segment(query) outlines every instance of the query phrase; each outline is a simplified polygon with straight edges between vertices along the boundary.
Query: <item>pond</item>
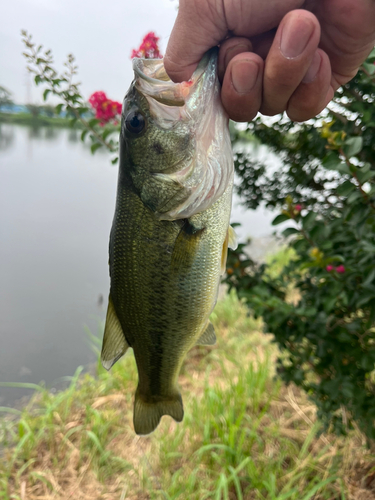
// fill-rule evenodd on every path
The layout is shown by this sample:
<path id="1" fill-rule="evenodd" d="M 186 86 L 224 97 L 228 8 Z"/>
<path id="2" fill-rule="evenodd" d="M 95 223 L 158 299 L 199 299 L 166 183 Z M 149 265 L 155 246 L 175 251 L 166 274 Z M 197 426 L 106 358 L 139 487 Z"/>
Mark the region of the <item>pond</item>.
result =
<path id="1" fill-rule="evenodd" d="M 59 378 L 73 374 L 79 365 L 87 367 L 96 360 L 86 329 L 97 335 L 101 335 L 109 287 L 108 266 L 108 239 L 114 210 L 117 178 L 117 167 L 112 166 L 106 153 L 99 151 L 92 156 L 89 148 L 81 143 L 78 132 L 70 129 L 24 127 L 0 123 L 0 318 L 0 382 L 46 382 L 49 387 L 59 387 Z M 272 233 L 271 221 L 274 214 L 261 210 L 246 212 L 235 197 L 232 219 L 243 223 L 239 236 L 243 239 L 248 235 L 258 237 Z M 10 405 L 29 392 L 25 389 L 0 388 L 0 405 Z"/>

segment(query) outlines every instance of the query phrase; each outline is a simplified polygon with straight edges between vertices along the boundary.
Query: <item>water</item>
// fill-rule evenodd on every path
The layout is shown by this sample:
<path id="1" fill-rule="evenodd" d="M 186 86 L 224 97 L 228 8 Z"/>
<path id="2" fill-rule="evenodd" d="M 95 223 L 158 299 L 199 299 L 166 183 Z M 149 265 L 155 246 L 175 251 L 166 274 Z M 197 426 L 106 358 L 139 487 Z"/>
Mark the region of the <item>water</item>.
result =
<path id="1" fill-rule="evenodd" d="M 50 388 L 56 386 L 60 377 L 72 375 L 79 365 L 87 366 L 97 360 L 84 329 L 86 324 L 95 335 L 99 332 L 104 318 L 109 285 L 108 268 L 108 239 L 114 210 L 117 176 L 117 167 L 112 166 L 106 153 L 97 152 L 94 156 L 80 141 L 78 133 L 71 130 L 51 128 L 33 128 L 4 124 L 0 124 L 0 369 L 0 381 L 47 383 Z M 232 219 L 244 223 L 239 236 L 260 236 L 271 232 L 270 221 L 274 215 L 263 211 L 245 212 L 235 199 Z M 0 405 L 9 405 L 27 393 L 27 389 L 0 388 Z M 100 297 L 104 297 L 104 304 L 100 305 Z"/>

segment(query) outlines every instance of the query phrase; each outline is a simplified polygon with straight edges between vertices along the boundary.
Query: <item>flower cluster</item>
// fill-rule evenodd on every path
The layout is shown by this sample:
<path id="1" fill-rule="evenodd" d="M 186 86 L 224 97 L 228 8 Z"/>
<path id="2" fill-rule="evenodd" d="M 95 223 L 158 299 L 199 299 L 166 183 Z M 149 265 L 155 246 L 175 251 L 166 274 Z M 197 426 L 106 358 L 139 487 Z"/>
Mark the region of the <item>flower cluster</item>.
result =
<path id="1" fill-rule="evenodd" d="M 95 110 L 95 118 L 99 119 L 102 123 L 106 123 L 120 115 L 122 107 L 121 103 L 108 99 L 105 93 L 101 91 L 97 91 L 91 95 L 88 101 Z"/>
<path id="2" fill-rule="evenodd" d="M 326 267 L 326 271 L 328 272 L 332 272 L 334 269 L 337 273 L 341 274 L 345 273 L 345 269 L 344 265 L 340 265 L 336 267 L 335 267 L 332 265 L 327 265 Z"/>
<path id="3" fill-rule="evenodd" d="M 159 37 L 156 36 L 154 32 L 149 32 L 144 38 L 140 46 L 136 51 L 134 48 L 131 54 L 131 58 L 136 58 L 157 59 L 162 58 L 162 56 L 158 46 Z"/>

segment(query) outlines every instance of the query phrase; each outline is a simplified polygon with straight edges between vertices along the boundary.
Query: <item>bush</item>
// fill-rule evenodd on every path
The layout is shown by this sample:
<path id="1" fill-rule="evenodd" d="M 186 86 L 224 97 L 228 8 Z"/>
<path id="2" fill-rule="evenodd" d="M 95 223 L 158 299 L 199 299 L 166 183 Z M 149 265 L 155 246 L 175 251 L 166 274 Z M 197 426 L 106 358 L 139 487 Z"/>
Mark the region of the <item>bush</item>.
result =
<path id="1" fill-rule="evenodd" d="M 375 121 L 374 103 L 375 95 L 375 52 L 374 50 L 355 79 L 338 92 L 334 101 L 323 115 L 305 124 L 295 124 L 283 118 L 271 126 L 258 119 L 247 125 L 247 132 L 280 155 L 282 166 L 276 177 L 269 166 L 254 162 L 248 147 L 242 147 L 244 134 L 237 135 L 236 170 L 242 182 L 238 189 L 247 206 L 255 208 L 261 203 L 281 211 L 272 223 L 290 222 L 290 226 L 282 232 L 296 253 L 278 274 L 270 272 L 268 264 L 258 265 L 246 256 L 243 244 L 227 259 L 230 272 L 226 280 L 247 302 L 255 315 L 263 317 L 269 332 L 273 333 L 282 353 L 278 361 L 278 370 L 282 378 L 304 388 L 318 407 L 318 415 L 327 428 L 343 434 L 356 422 L 369 439 L 375 438 L 375 387 L 374 383 L 375 341 L 375 145 L 374 137 Z M 291 297 L 291 285 L 298 291 Z"/>

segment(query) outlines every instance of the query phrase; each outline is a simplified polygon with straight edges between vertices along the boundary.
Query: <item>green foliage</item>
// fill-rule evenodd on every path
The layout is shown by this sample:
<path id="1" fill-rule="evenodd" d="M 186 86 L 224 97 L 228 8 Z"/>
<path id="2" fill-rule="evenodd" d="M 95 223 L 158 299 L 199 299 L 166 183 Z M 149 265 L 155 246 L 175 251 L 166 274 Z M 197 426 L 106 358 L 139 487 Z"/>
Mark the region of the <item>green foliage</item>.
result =
<path id="1" fill-rule="evenodd" d="M 318 415 L 326 427 L 343 434 L 356 423 L 369 439 L 375 438 L 375 235 L 375 116 L 374 112 L 375 84 L 374 74 L 375 50 L 356 78 L 337 93 L 334 101 L 323 115 L 305 124 L 295 124 L 281 117 L 271 126 L 258 119 L 248 125 L 248 131 L 280 156 L 282 165 L 276 176 L 268 166 L 255 164 L 246 148 L 239 148 L 236 157 L 236 170 L 242 181 L 239 191 L 248 207 L 256 208 L 261 202 L 280 211 L 273 224 L 290 221 L 290 227 L 283 231 L 295 256 L 277 274 L 269 272 L 270 264 L 259 265 L 248 259 L 243 244 L 229 256 L 228 265 L 233 272 L 228 274 L 227 281 L 247 303 L 256 316 L 262 316 L 269 332 L 273 333 L 282 353 L 278 361 L 278 370 L 284 381 L 295 383 L 306 391 L 318 407 Z"/>
<path id="2" fill-rule="evenodd" d="M 90 118 L 91 113 L 90 109 L 80 91 L 80 84 L 74 81 L 76 77 L 78 68 L 73 55 L 69 54 L 67 60 L 64 64 L 65 70 L 60 74 L 54 67 L 54 62 L 51 50 L 44 50 L 42 45 L 38 46 L 33 42 L 32 37 L 26 31 L 22 31 L 22 37 L 26 50 L 24 54 L 28 64 L 27 68 L 34 76 L 34 81 L 36 85 L 42 85 L 46 87 L 43 93 L 43 98 L 45 102 L 51 94 L 58 97 L 62 102 L 55 107 L 55 115 L 60 116 L 62 112 L 69 118 L 72 126 L 79 122 L 80 126 L 84 128 L 84 133 L 80 136 L 83 142 L 88 134 L 91 143 L 91 150 L 93 153 L 99 148 L 104 147 L 110 152 L 116 155 L 111 162 L 113 163 L 117 162 L 118 146 L 118 137 L 120 129 L 120 125 L 108 124 L 101 126 L 100 120 L 94 118 Z M 43 108 L 49 117 L 51 112 L 50 107 L 46 106 Z M 39 112 L 41 108 L 33 106 L 32 113 L 38 108 Z M 116 139 L 112 138 L 111 135 L 115 135 Z"/>
<path id="3" fill-rule="evenodd" d="M 39 115 L 41 110 L 39 106 L 37 105 L 30 104 L 26 106 L 28 107 L 27 108 L 30 113 L 35 120 Z"/>

